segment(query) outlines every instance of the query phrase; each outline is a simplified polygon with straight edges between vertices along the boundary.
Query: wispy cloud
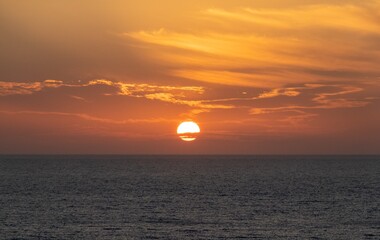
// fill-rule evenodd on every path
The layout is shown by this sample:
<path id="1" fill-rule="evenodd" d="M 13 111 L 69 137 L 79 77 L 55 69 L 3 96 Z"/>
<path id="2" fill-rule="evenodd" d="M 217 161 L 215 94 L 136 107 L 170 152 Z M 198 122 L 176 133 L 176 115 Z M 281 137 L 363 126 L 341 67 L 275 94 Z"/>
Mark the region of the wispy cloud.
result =
<path id="1" fill-rule="evenodd" d="M 367 106 L 371 101 L 367 99 L 362 97 L 359 99 L 352 99 L 347 96 L 345 96 L 363 91 L 363 88 L 356 87 L 352 86 L 336 85 L 330 86 L 327 87 L 332 87 L 336 90 L 332 92 L 317 92 L 311 100 L 314 104 L 302 105 L 294 105 L 277 107 L 261 108 L 252 108 L 250 111 L 251 114 L 263 114 L 283 112 L 289 112 L 298 113 L 304 116 L 307 110 L 324 109 L 352 108 Z M 314 89 L 323 88 L 327 85 L 312 84 L 307 85 L 303 89 Z M 280 94 L 269 93 L 269 97 L 279 96 Z M 311 115 L 307 114 L 307 116 L 315 116 L 315 114 Z"/>
<path id="2" fill-rule="evenodd" d="M 0 96 L 12 95 L 19 94 L 31 94 L 35 92 L 41 91 L 44 88 L 54 88 L 59 87 L 63 85 L 63 82 L 59 80 L 46 80 L 42 82 L 26 82 L 22 83 L 18 82 L 6 82 L 0 81 Z"/>
<path id="3" fill-rule="evenodd" d="M 0 111 L 1 114 L 16 115 L 48 115 L 63 116 L 74 117 L 79 118 L 85 120 L 98 122 L 112 124 L 120 124 L 141 123 L 148 123 L 167 122 L 171 122 L 176 121 L 162 118 L 150 119 L 134 119 L 116 120 L 104 118 L 93 116 L 86 114 L 79 113 L 59 112 L 54 112 L 32 111 Z"/>
<path id="4" fill-rule="evenodd" d="M 358 31 L 380 33 L 379 25 L 376 21 L 376 15 L 374 14 L 380 10 L 380 6 L 379 1 L 374 1 L 368 1 L 357 4 L 348 4 L 344 5 L 340 4 L 327 4 L 314 5 L 303 7 L 299 7 L 291 9 L 261 9 L 243 8 L 242 10 L 233 12 L 220 9 L 209 9 L 203 12 L 206 16 L 210 16 L 225 19 L 251 23 L 253 25 L 284 29 L 293 29 L 297 28 L 302 29 L 313 27 L 344 29 Z M 334 22 L 330 20 L 334 18 Z"/>
<path id="5" fill-rule="evenodd" d="M 165 52 L 163 49 L 151 47 L 149 51 L 154 51 L 154 57 L 164 61 L 172 66 L 167 73 L 173 76 L 210 83 L 227 85 L 274 88 L 283 87 L 289 84 L 298 84 L 315 82 L 357 80 L 369 79 L 379 76 L 380 72 L 376 66 L 380 59 L 380 55 L 377 47 L 380 43 L 380 17 L 375 13 L 380 11 L 380 5 L 378 1 L 345 5 L 320 5 L 283 9 L 263 9 L 243 8 L 233 11 L 222 9 L 209 9 L 202 12 L 202 21 L 206 20 L 201 31 L 181 32 L 162 29 L 155 31 L 126 32 L 125 36 L 138 40 L 142 43 L 166 47 Z"/>
<path id="6" fill-rule="evenodd" d="M 202 100 L 191 100 L 204 94 L 204 88 L 199 86 L 179 86 L 159 85 L 135 83 L 128 83 L 117 81 L 112 81 L 104 79 L 98 79 L 85 82 L 86 83 L 69 84 L 59 80 L 46 80 L 42 82 L 23 83 L 11 82 L 0 82 L 0 96 L 15 95 L 29 95 L 50 88 L 68 87 L 73 88 L 87 88 L 93 86 L 107 86 L 112 87 L 116 90 L 113 92 L 105 92 L 104 95 L 111 96 L 123 96 L 137 98 L 144 98 L 149 100 L 160 101 L 174 104 L 185 105 L 196 109 L 200 113 L 200 109 L 227 109 L 232 108 L 235 106 L 210 103 Z M 77 95 L 70 95 L 71 98 L 88 102 L 85 98 Z"/>
<path id="7" fill-rule="evenodd" d="M 142 45 L 147 46 L 153 58 L 165 63 L 168 67 L 166 73 L 174 77 L 211 84 L 238 87 L 246 91 L 250 89 L 262 89 L 260 94 L 247 94 L 203 100 L 202 104 L 221 104 L 247 110 L 251 116 L 257 117 L 264 114 L 282 114 L 281 121 L 293 124 L 301 124 L 319 116 L 321 110 L 367 107 L 374 99 L 365 82 L 378 82 L 380 71 L 377 66 L 380 61 L 379 44 L 380 46 L 380 1 L 369 1 L 349 4 L 325 4 L 283 8 L 241 8 L 233 10 L 217 8 L 207 9 L 201 12 L 198 19 L 193 19 L 197 24 L 202 26 L 201 30 L 181 31 L 161 28 L 155 31 L 126 32 L 124 36 L 139 41 Z M 173 101 L 172 96 L 159 94 L 150 96 L 166 101 Z"/>
<path id="8" fill-rule="evenodd" d="M 168 92 L 194 92 L 198 94 L 203 94 L 205 88 L 198 86 L 179 86 L 157 85 L 150 84 L 132 83 L 128 83 L 117 81 L 112 81 L 104 79 L 99 79 L 90 81 L 83 86 L 94 85 L 105 85 L 117 87 L 119 90 L 118 94 L 122 95 L 143 96 L 147 93 Z"/>

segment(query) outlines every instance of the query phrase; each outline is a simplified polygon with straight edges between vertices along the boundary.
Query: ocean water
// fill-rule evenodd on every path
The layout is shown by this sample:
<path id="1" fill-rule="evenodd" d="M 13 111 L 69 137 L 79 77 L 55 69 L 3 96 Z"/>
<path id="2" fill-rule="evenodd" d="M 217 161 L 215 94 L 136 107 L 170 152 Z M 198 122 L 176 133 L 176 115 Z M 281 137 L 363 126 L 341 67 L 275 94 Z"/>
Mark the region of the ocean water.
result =
<path id="1" fill-rule="evenodd" d="M 77 156 L 0 156 L 0 239 L 380 239 L 380 156 L 88 156 Z"/>

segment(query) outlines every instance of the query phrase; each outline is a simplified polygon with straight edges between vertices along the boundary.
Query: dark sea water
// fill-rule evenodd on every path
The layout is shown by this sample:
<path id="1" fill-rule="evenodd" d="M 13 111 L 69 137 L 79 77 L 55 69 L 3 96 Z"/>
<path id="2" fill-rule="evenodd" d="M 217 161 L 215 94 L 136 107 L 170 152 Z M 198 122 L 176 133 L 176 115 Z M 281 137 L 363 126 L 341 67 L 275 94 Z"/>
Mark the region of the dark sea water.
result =
<path id="1" fill-rule="evenodd" d="M 380 156 L 374 156 L 0 156 L 0 239 L 272 239 L 380 239 Z"/>

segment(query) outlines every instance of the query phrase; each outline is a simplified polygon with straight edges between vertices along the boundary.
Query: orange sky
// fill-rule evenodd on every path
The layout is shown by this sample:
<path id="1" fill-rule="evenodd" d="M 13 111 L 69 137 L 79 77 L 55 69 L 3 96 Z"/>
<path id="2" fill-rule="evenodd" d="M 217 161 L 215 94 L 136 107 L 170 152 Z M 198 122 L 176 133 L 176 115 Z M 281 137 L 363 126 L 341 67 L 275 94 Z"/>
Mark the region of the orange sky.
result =
<path id="1" fill-rule="evenodd" d="M 187 2 L 174 0 L 148 1 L 83 1 L 1 0 L 0 8 L 0 153 L 79 153 L 134 154 L 215 154 L 380 154 L 380 0 L 343 0 L 225 0 L 195 0 Z M 199 123 L 202 132 L 196 141 L 190 143 L 182 142 L 176 134 L 176 126 L 184 120 L 193 120 Z"/>

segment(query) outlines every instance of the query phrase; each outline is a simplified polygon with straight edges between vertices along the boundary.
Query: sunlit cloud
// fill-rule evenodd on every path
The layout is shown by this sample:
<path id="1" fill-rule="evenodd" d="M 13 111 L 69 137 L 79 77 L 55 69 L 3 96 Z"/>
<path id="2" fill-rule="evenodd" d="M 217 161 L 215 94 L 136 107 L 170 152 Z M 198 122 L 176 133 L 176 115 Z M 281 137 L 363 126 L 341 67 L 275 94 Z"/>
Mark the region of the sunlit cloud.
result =
<path id="1" fill-rule="evenodd" d="M 32 94 L 32 93 L 40 91 L 44 88 L 55 88 L 59 87 L 63 85 L 63 82 L 58 80 L 46 80 L 42 82 L 26 82 L 22 83 L 16 82 L 4 82 L 0 81 L 0 96 L 12 95 L 17 94 Z"/>
<path id="2" fill-rule="evenodd" d="M 143 45 L 152 53 L 152 57 L 168 66 L 166 74 L 179 78 L 211 84 L 239 87 L 246 89 L 262 89 L 261 93 L 253 95 L 244 94 L 227 98 L 222 97 L 205 100 L 201 103 L 228 105 L 234 108 L 247 109 L 247 113 L 257 118 L 268 114 L 277 115 L 265 120 L 275 125 L 280 126 L 294 125 L 306 127 L 308 122 L 320 116 L 322 111 L 333 109 L 346 109 L 367 107 L 375 100 L 363 84 L 367 81 L 379 82 L 376 80 L 380 75 L 377 65 L 380 60 L 380 53 L 377 47 L 380 43 L 380 17 L 374 13 L 380 9 L 380 1 L 370 1 L 365 3 L 312 5 L 289 8 L 241 8 L 233 10 L 218 8 L 207 9 L 201 12 L 198 19 L 194 19 L 198 25 L 204 26 L 201 30 L 181 31 L 162 28 L 155 31 L 141 31 L 124 33 L 125 37 L 139 41 Z M 173 101 L 172 96 L 166 95 L 151 95 L 165 101 Z M 201 110 L 198 114 L 213 114 Z M 274 131 L 279 131 L 278 127 L 268 127 Z M 274 120 L 278 116 L 281 120 Z"/>
<path id="3" fill-rule="evenodd" d="M 105 92 L 104 95 L 109 96 L 122 96 L 138 98 L 143 98 L 151 100 L 155 100 L 175 104 L 185 105 L 199 109 L 228 109 L 234 107 L 231 105 L 227 105 L 207 103 L 200 100 L 192 100 L 194 94 L 196 95 L 200 95 L 204 94 L 204 88 L 199 86 L 176 86 L 158 85 L 135 83 L 129 83 L 106 80 L 107 79 L 98 79 L 96 80 L 92 80 L 85 83 L 67 84 L 62 81 L 56 80 L 46 80 L 42 82 L 23 83 L 9 82 L 0 82 L 0 96 L 15 95 L 28 95 L 49 88 L 69 87 L 72 88 L 87 88 L 91 86 L 107 86 L 112 87 L 116 90 L 113 92 Z M 70 95 L 71 98 L 83 101 L 88 101 L 83 97 Z"/>
<path id="4" fill-rule="evenodd" d="M 85 83 L 70 84 L 60 80 L 47 80 L 40 82 L 0 82 L 0 95 L 5 96 L 5 95 L 22 94 L 31 94 L 42 90 L 45 88 L 72 87 L 85 87 L 98 85 L 102 85 L 111 86 L 118 89 L 117 95 L 123 95 L 141 97 L 148 93 L 169 92 L 175 92 L 179 93 L 188 92 L 193 92 L 197 94 L 203 94 L 204 90 L 203 87 L 195 86 L 171 86 L 159 85 L 145 84 L 127 83 L 102 79 L 98 79 L 96 80 L 92 80 Z"/>
<path id="5" fill-rule="evenodd" d="M 379 33 L 380 31 L 379 25 L 375 18 L 371 17 L 375 12 L 380 10 L 380 5 L 378 1 L 367 1 L 357 5 L 349 4 L 344 5 L 340 4 L 333 5 L 335 4 L 326 5 L 322 4 L 303 7 L 299 7 L 292 9 L 260 9 L 244 8 L 238 12 L 233 12 L 220 9 L 209 9 L 203 12 L 206 15 L 224 19 L 248 22 L 254 25 L 283 29 L 293 29 L 297 28 L 301 29 L 313 27 L 345 29 L 349 30 L 358 31 Z M 334 18 L 334 22 L 330 20 Z"/>
<path id="6" fill-rule="evenodd" d="M 282 88 L 276 88 L 278 89 L 273 89 L 267 92 L 265 92 L 261 94 L 257 97 L 257 99 L 264 98 L 270 98 L 280 96 L 285 96 L 294 97 L 299 95 L 300 93 L 301 92 L 296 89 L 298 88 L 286 88 L 280 89 Z"/>
<path id="7" fill-rule="evenodd" d="M 367 80 L 377 77 L 380 73 L 376 66 L 376 62 L 380 61 L 380 55 L 376 48 L 380 43 L 380 24 L 379 17 L 374 14 L 380 5 L 376 0 L 367 3 L 352 5 L 321 5 L 284 9 L 263 9 L 243 8 L 233 11 L 222 9 L 210 9 L 203 11 L 201 21 L 205 21 L 203 31 L 182 32 L 160 29 L 156 31 L 145 31 L 126 33 L 125 36 L 138 40 L 142 43 L 167 47 L 165 50 L 152 47 L 155 57 L 166 62 L 172 67 L 167 73 L 173 76 L 204 82 L 218 84 L 267 88 L 277 88 L 292 84 L 313 83 L 326 81 Z"/>
<path id="8" fill-rule="evenodd" d="M 261 108 L 251 108 L 250 113 L 255 115 L 260 114 L 264 114 L 280 112 L 290 112 L 297 113 L 301 114 L 301 118 L 303 118 L 305 111 L 309 110 L 322 109 L 328 109 L 351 108 L 362 107 L 366 106 L 372 102 L 370 100 L 362 97 L 359 99 L 352 99 L 347 96 L 345 96 L 363 91 L 363 89 L 358 87 L 350 86 L 334 85 L 329 87 L 334 87 L 336 91 L 332 92 L 319 92 L 310 100 L 314 103 L 311 105 L 294 105 L 277 107 Z M 311 84 L 304 87 L 304 89 L 316 89 L 325 87 L 327 86 L 315 84 Z M 279 96 L 281 94 L 273 94 L 272 92 L 265 94 L 263 95 L 271 97 Z M 307 114 L 308 117 L 313 116 L 317 116 L 314 114 Z M 298 91 L 297 94 L 292 96 L 299 95 Z"/>

